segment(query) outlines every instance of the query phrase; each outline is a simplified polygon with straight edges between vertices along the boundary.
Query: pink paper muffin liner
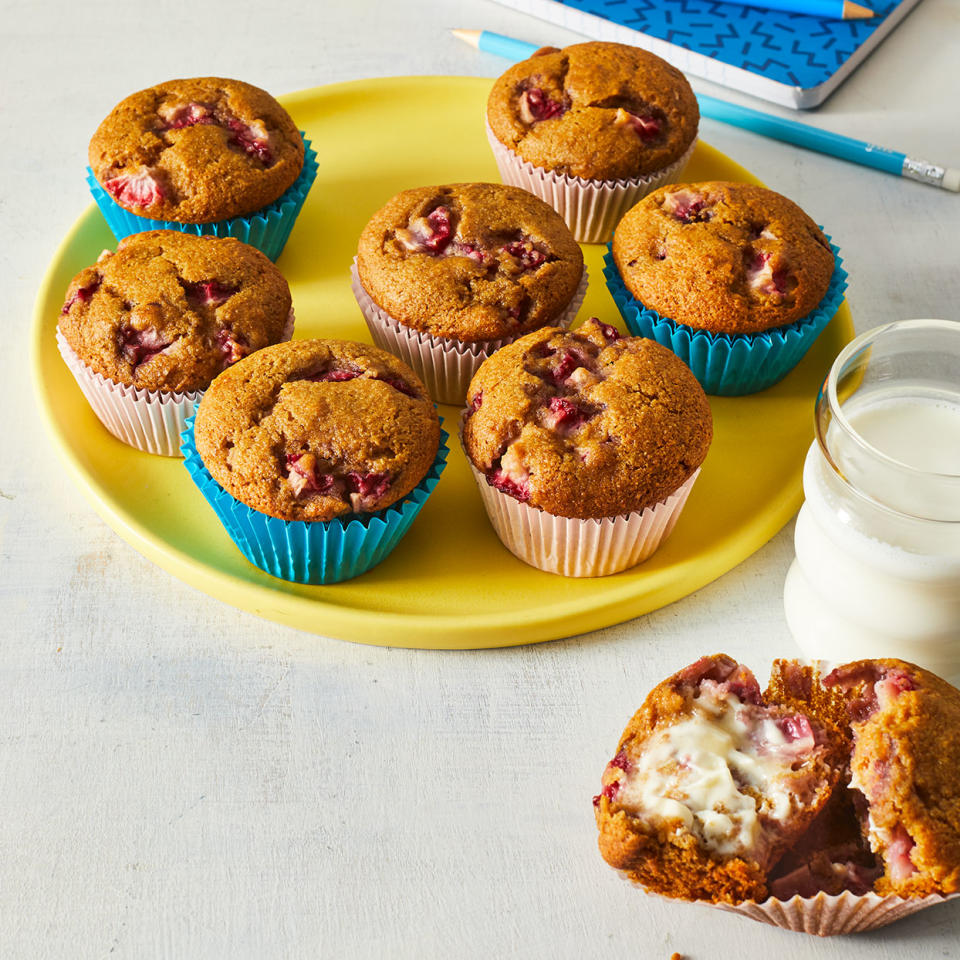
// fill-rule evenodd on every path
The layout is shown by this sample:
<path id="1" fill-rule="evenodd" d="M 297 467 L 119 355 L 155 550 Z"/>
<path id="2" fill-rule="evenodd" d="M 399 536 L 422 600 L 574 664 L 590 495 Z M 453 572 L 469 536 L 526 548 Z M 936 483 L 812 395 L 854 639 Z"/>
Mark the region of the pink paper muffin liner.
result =
<path id="1" fill-rule="evenodd" d="M 476 468 L 465 450 L 466 457 L 489 518 L 499 539 L 519 560 L 545 571 L 569 577 L 597 577 L 610 575 L 632 567 L 649 558 L 672 532 L 700 471 L 700 467 L 672 494 L 663 501 L 641 511 L 620 516 L 597 519 L 562 518 L 519 501 L 488 484 L 485 475 Z"/>
<path id="2" fill-rule="evenodd" d="M 402 324 L 379 307 L 363 286 L 358 275 L 356 256 L 351 266 L 351 283 L 354 295 L 363 314 L 374 343 L 406 362 L 423 380 L 432 399 L 439 402 L 463 406 L 470 381 L 481 364 L 498 349 L 525 334 L 507 338 L 469 343 L 450 338 L 437 337 Z M 582 276 L 573 298 L 565 310 L 549 325 L 568 329 L 583 303 L 588 284 L 588 273 L 585 265 Z"/>
<path id="3" fill-rule="evenodd" d="M 527 190 L 549 204 L 562 216 L 578 242 L 601 243 L 610 240 L 616 224 L 630 208 L 655 189 L 676 179 L 686 165 L 696 146 L 696 137 L 681 158 L 658 172 L 637 178 L 610 180 L 590 180 L 550 171 L 525 161 L 514 151 L 499 141 L 487 123 L 487 135 L 503 183 Z"/>
<path id="4" fill-rule="evenodd" d="M 191 417 L 204 391 L 175 392 L 153 391 L 118 383 L 94 371 L 82 361 L 58 328 L 56 335 L 59 351 L 92 409 L 109 432 L 123 442 L 144 452 L 172 457 L 180 457 L 180 438 L 185 428 L 187 418 Z M 286 341 L 292 338 L 295 320 L 292 308 L 280 340 Z"/>

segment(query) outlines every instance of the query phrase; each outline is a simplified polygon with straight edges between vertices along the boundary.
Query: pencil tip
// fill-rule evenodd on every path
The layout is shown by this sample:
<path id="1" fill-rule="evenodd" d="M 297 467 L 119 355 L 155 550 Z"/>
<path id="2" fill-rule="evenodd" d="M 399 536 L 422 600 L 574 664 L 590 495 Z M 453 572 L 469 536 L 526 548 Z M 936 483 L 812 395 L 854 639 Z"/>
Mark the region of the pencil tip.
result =
<path id="1" fill-rule="evenodd" d="M 473 46 L 478 48 L 480 35 L 482 31 L 478 30 L 456 29 L 452 29 L 451 32 L 457 38 Z"/>
<path id="2" fill-rule="evenodd" d="M 875 15 L 874 11 L 851 0 L 844 0 L 843 9 L 843 19 L 864 19 L 873 18 Z"/>

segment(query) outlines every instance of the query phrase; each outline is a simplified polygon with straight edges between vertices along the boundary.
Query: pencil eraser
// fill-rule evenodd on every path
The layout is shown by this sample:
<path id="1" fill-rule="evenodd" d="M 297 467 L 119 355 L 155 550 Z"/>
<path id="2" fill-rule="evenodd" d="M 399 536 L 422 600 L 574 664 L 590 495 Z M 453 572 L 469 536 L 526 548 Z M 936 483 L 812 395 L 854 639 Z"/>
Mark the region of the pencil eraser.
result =
<path id="1" fill-rule="evenodd" d="M 942 183 L 943 188 L 956 192 L 960 192 L 960 168 L 946 168 Z"/>

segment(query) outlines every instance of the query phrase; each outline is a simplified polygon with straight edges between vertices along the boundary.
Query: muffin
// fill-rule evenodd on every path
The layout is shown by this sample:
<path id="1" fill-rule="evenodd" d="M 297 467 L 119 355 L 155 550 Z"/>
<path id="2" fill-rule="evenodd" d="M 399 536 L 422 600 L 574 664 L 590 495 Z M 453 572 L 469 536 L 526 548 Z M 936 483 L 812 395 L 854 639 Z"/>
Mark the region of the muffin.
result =
<path id="1" fill-rule="evenodd" d="M 827 936 L 873 929 L 960 894 L 960 856 L 957 728 L 960 717 L 960 692 L 929 672 L 899 660 L 860 660 L 823 675 L 819 666 L 775 660 L 768 687 L 762 696 L 750 671 L 722 655 L 702 659 L 655 687 L 629 724 L 603 776 L 601 793 L 593 798 L 603 858 L 649 890 L 665 896 L 704 901 L 789 929 Z"/>
<path id="2" fill-rule="evenodd" d="M 238 240 L 153 230 L 123 239 L 115 252 L 104 251 L 95 264 L 82 270 L 71 282 L 59 320 L 57 338 L 61 353 L 95 412 L 110 432 L 125 442 L 147 452 L 177 455 L 181 431 L 199 396 L 222 371 L 245 356 L 292 336 L 293 324 L 290 289 L 282 274 L 262 253 Z"/>
<path id="3" fill-rule="evenodd" d="M 838 668 L 823 678 L 823 686 L 843 691 L 852 738 L 849 786 L 863 812 L 862 831 L 883 870 L 874 887 L 877 893 L 911 897 L 958 892 L 960 885 L 960 691 L 937 676 L 910 663 L 894 659 L 858 661 Z"/>
<path id="4" fill-rule="evenodd" d="M 361 235 L 353 275 L 353 288 L 375 342 L 406 360 L 424 379 L 434 400 L 462 405 L 470 377 L 492 351 L 530 331 L 548 325 L 569 326 L 587 290 L 582 252 L 560 217 L 551 208 L 526 191 L 497 184 L 469 183 L 406 190 L 394 197 L 371 218 Z"/>
<path id="5" fill-rule="evenodd" d="M 807 829 L 826 804 L 842 772 L 844 756 L 822 726 L 790 708 L 765 701 L 752 672 L 723 654 L 700 659 L 655 687 L 625 729 L 615 755 L 604 772 L 602 792 L 594 799 L 601 855 L 650 891 L 671 897 L 730 902 L 766 899 L 766 873 Z"/>
<path id="6" fill-rule="evenodd" d="M 209 77 L 169 81 L 128 96 L 111 111 L 95 132 L 89 146 L 90 185 L 96 199 L 118 239 L 137 231 L 160 227 L 221 236 L 232 236 L 251 243 L 276 260 L 316 173 L 314 156 L 307 157 L 303 138 L 287 112 L 269 93 L 241 81 Z"/>
<path id="7" fill-rule="evenodd" d="M 555 207 L 582 243 L 607 241 L 618 219 L 647 192 L 677 175 L 693 151 L 700 116 L 695 95 L 682 73 L 654 54 L 628 45 L 589 41 L 562 49 L 544 48 L 525 61 L 511 66 L 493 85 L 487 104 L 488 135 L 503 181 L 530 190 Z"/>
<path id="8" fill-rule="evenodd" d="M 631 331 L 670 346 L 694 371 L 707 392 L 726 394 L 748 393 L 770 386 L 793 368 L 838 309 L 846 282 L 834 249 L 819 227 L 792 200 L 753 184 L 713 181 L 661 187 L 635 205 L 618 224 L 605 269 L 608 285 Z"/>
<path id="9" fill-rule="evenodd" d="M 545 570 L 570 576 L 597 576 L 617 572 L 646 559 L 671 532 L 705 458 L 712 438 L 712 418 L 706 397 L 689 370 L 668 351 L 647 339 L 621 337 L 615 328 L 592 319 L 574 332 L 545 327 L 503 348 L 486 360 L 470 383 L 462 431 L 463 444 L 495 530 L 508 549 L 524 561 Z"/>
<path id="10" fill-rule="evenodd" d="M 189 471 L 245 556 L 272 575 L 301 582 L 328 583 L 358 575 L 383 559 L 401 539 L 439 478 L 446 456 L 440 422 L 423 384 L 404 362 L 375 347 L 339 340 L 306 340 L 276 345 L 243 360 L 220 376 L 206 393 L 183 443 Z"/>

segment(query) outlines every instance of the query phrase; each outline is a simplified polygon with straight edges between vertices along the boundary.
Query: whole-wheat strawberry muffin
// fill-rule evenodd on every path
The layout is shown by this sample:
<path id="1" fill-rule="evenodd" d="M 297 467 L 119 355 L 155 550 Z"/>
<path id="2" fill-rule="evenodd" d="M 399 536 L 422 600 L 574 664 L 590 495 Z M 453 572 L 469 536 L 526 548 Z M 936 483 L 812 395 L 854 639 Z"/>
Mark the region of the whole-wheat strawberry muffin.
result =
<path id="1" fill-rule="evenodd" d="M 842 690 L 853 741 L 849 785 L 861 813 L 863 832 L 883 871 L 875 885 L 876 893 L 918 898 L 932 893 L 947 894 L 960 890 L 960 692 L 943 679 L 911 663 L 894 659 L 854 661 L 833 671 L 821 680 L 825 688 Z"/>
<path id="2" fill-rule="evenodd" d="M 512 338 L 555 322 L 571 304 L 583 276 L 583 254 L 562 220 L 549 206 L 523 190 L 497 184 L 467 183 L 404 190 L 373 215 L 360 237 L 357 264 L 360 282 L 375 303 L 398 323 L 433 336 L 468 343 Z"/>
<path id="3" fill-rule="evenodd" d="M 501 349 L 484 363 L 470 384 L 463 434 L 465 448 L 474 466 L 485 475 L 488 483 L 513 498 L 557 516 L 577 518 L 613 517 L 653 506 L 683 485 L 703 463 L 712 438 L 712 417 L 705 395 L 686 367 L 673 354 L 652 341 L 621 336 L 615 328 L 592 319 L 571 333 L 547 327 Z"/>
<path id="4" fill-rule="evenodd" d="M 668 896 L 737 905 L 746 915 L 792 929 L 828 935 L 876 928 L 960 892 L 960 844 L 958 800 L 960 692 L 938 677 L 910 663 L 893 659 L 857 661 L 823 674 L 822 664 L 775 660 L 768 687 L 762 696 L 751 673 L 726 656 L 704 657 L 656 687 L 628 725 L 594 802 L 603 858 L 652 891 Z"/>
<path id="5" fill-rule="evenodd" d="M 230 368 L 211 385 L 198 408 L 195 425 L 196 448 L 207 470 L 228 494 L 254 510 L 284 520 L 327 521 L 352 514 L 377 512 L 402 499 L 421 481 L 435 460 L 440 440 L 439 419 L 421 381 L 403 362 L 376 347 L 340 340 L 308 340 L 282 344 L 263 350 Z"/>
<path id="6" fill-rule="evenodd" d="M 594 800 L 602 857 L 651 891 L 667 896 L 735 903 L 766 898 L 768 871 L 810 825 L 828 801 L 842 773 L 845 757 L 827 729 L 793 708 L 766 701 L 751 671 L 723 654 L 702 658 L 656 686 L 627 726 L 604 773 L 602 791 Z"/>
<path id="7" fill-rule="evenodd" d="M 104 251 L 96 263 L 84 269 L 71 281 L 58 324 L 59 332 L 80 361 L 91 371 L 115 383 L 150 391 L 185 392 L 204 390 L 216 376 L 235 361 L 290 335 L 291 295 L 285 278 L 266 256 L 250 246 L 230 238 L 205 237 L 171 231 L 151 231 L 126 237 L 114 252 Z"/>
<path id="8" fill-rule="evenodd" d="M 133 94 L 121 101 L 98 127 L 89 145 L 89 164 L 98 182 L 120 206 L 141 217 L 197 224 L 208 223 L 254 212 L 278 199 L 298 178 L 304 163 L 304 145 L 299 132 L 285 109 L 268 93 L 243 81 L 206 77 L 169 81 Z"/>
<path id="9" fill-rule="evenodd" d="M 788 325 L 809 314 L 824 298 L 834 272 L 834 257 L 828 241 L 815 222 L 792 201 L 764 187 L 743 183 L 711 181 L 661 187 L 640 201 L 621 219 L 614 234 L 612 252 L 616 267 L 629 293 L 642 305 L 675 322 L 716 334 L 750 334 Z"/>
<path id="10" fill-rule="evenodd" d="M 487 103 L 487 134 L 502 181 L 535 193 L 559 212 L 579 242 L 605 242 L 626 210 L 652 189 L 679 176 L 695 145 L 699 120 L 697 101 L 683 74 L 658 57 L 640 49 L 615 43 L 587 42 L 562 49 L 545 48 L 526 61 L 510 67 L 495 83 Z"/>
<path id="11" fill-rule="evenodd" d="M 701 389 L 682 361 L 652 341 L 622 337 L 615 328 L 591 319 L 572 334 L 553 327 L 535 331 L 496 352 L 482 365 L 470 383 L 461 437 L 492 525 L 505 546 L 521 560 L 546 571 L 567 576 L 605 576 L 628 568 L 648 558 L 671 533 L 706 455 L 712 436 L 711 410 Z"/>
<path id="12" fill-rule="evenodd" d="M 559 49 L 545 48 L 527 60 L 513 65 L 497 79 L 488 98 L 487 119 L 495 138 L 535 167 L 590 180 L 610 180 L 632 178 L 661 170 L 684 156 L 697 135 L 699 112 L 696 99 L 684 75 L 661 58 L 639 48 L 616 43 L 586 42 Z"/>

